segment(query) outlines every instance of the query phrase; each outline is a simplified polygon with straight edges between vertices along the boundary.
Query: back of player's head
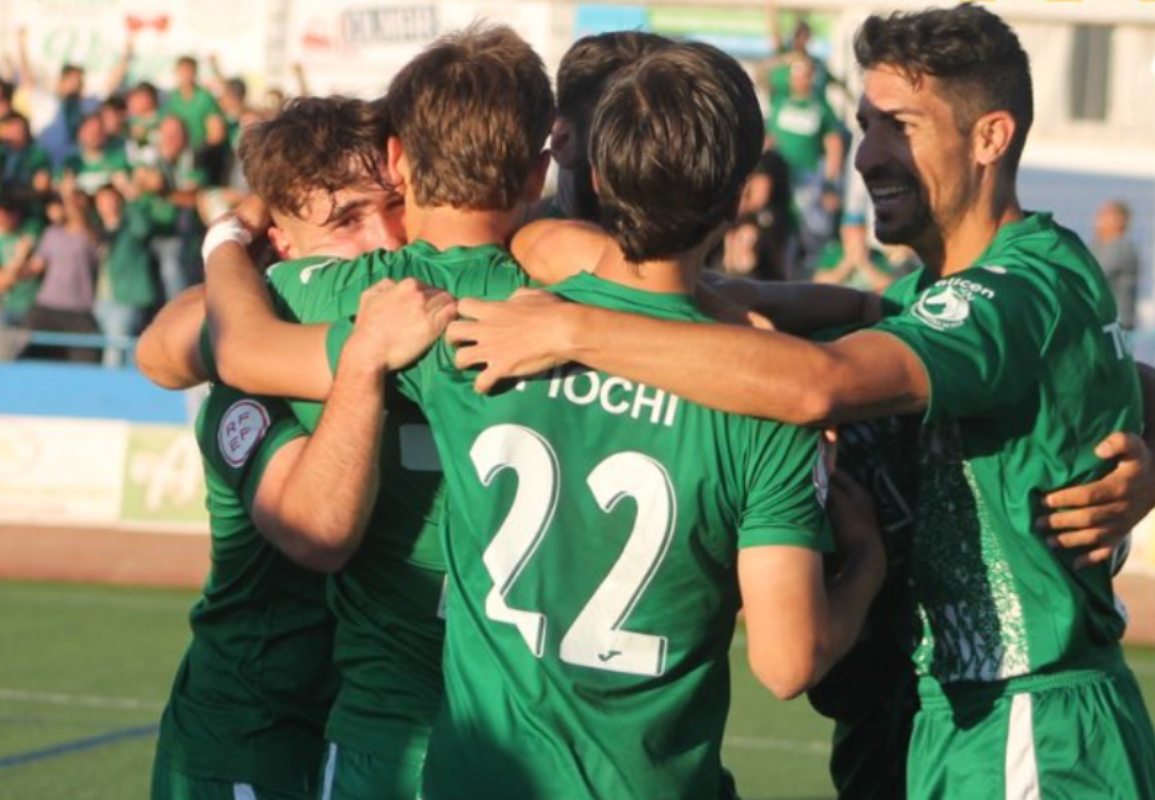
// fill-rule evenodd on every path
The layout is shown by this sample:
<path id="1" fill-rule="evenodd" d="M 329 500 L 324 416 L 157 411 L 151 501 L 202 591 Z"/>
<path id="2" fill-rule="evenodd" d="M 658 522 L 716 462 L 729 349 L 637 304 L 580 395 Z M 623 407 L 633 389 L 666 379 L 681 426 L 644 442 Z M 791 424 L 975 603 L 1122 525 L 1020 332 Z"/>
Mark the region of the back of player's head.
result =
<path id="1" fill-rule="evenodd" d="M 410 164 L 412 186 L 417 204 L 476 210 L 508 210 L 518 203 L 546 141 L 554 115 L 553 94 L 545 68 L 538 54 L 508 26 L 473 27 L 442 37 L 402 69 L 391 83 L 388 95 L 396 130 Z"/>
<path id="2" fill-rule="evenodd" d="M 563 56 L 557 72 L 557 88 L 558 114 L 578 125 L 587 124 L 608 83 L 619 70 L 635 63 L 648 54 L 671 44 L 670 40 L 660 35 L 639 31 L 615 31 L 582 37 L 576 41 Z"/>
<path id="3" fill-rule="evenodd" d="M 738 62 L 718 49 L 701 43 L 675 44 L 647 56 L 637 64 L 622 71 L 608 88 L 594 113 L 590 151 L 601 203 L 603 227 L 614 237 L 630 262 L 668 257 L 696 246 L 735 214 L 744 182 L 759 160 L 763 141 L 762 117 L 753 83 Z"/>
<path id="4" fill-rule="evenodd" d="M 1029 60 L 1015 33 L 1000 17 L 977 5 L 964 3 L 953 7 L 869 17 L 855 36 L 855 52 L 858 63 L 864 69 L 885 65 L 901 70 L 914 82 L 928 75 L 936 78 L 953 110 L 956 123 L 963 132 L 969 132 L 980 116 L 995 111 L 1008 111 L 1015 120 L 1015 132 L 1004 160 L 1010 175 L 1015 173 L 1033 118 L 1033 99 Z"/>
<path id="5" fill-rule="evenodd" d="M 292 100 L 272 119 L 254 124 L 245 130 L 238 148 L 245 176 L 252 190 L 272 211 L 297 216 L 303 212 L 309 193 L 320 190 L 332 193 L 364 184 L 368 180 L 383 181 L 383 142 L 379 106 L 352 98 L 333 96 L 329 97 L 303 97 Z"/>

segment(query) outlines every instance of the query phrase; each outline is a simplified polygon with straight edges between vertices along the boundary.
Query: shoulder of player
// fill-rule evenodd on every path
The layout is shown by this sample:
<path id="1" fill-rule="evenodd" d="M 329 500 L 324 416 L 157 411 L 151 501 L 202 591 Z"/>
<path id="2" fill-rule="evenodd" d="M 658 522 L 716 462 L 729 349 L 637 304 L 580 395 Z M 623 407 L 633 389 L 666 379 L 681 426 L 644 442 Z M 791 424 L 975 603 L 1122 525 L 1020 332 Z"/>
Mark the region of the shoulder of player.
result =
<path id="1" fill-rule="evenodd" d="M 215 384 L 204 401 L 196 424 L 196 438 L 207 465 L 222 473 L 242 471 L 260 451 L 260 445 L 271 428 L 290 413 L 283 400 L 250 395 L 222 384 Z"/>

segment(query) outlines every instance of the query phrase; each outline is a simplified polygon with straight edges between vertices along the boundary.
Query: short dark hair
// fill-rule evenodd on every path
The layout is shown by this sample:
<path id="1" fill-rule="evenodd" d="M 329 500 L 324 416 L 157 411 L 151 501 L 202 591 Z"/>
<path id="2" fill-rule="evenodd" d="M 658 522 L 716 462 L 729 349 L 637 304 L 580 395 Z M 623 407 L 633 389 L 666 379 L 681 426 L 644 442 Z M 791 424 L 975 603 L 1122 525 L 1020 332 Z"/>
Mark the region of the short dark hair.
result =
<path id="1" fill-rule="evenodd" d="M 112 94 L 105 98 L 100 105 L 102 109 L 107 108 L 115 110 L 119 112 L 125 112 L 127 107 L 126 102 L 124 97 L 118 94 Z"/>
<path id="2" fill-rule="evenodd" d="M 937 79 L 953 109 L 956 123 L 963 131 L 969 131 L 980 116 L 998 110 L 1009 112 L 1016 121 L 1016 129 L 1005 159 L 1007 174 L 1014 176 L 1033 120 L 1033 99 L 1029 60 L 1013 30 L 998 16 L 977 5 L 963 3 L 953 7 L 869 17 L 856 34 L 854 46 L 858 63 L 864 70 L 880 65 L 892 66 L 903 72 L 914 82 L 929 74 Z"/>
<path id="3" fill-rule="evenodd" d="M 541 57 L 508 26 L 473 26 L 440 38 L 410 62 L 393 78 L 388 95 L 396 129 L 410 163 L 415 200 L 422 206 L 448 206 L 472 210 L 508 210 L 515 206 L 547 139 L 554 117 L 554 97 Z"/>
<path id="4" fill-rule="evenodd" d="M 70 74 L 83 74 L 85 71 L 83 66 L 71 63 L 63 63 L 60 69 L 60 77 L 64 77 Z"/>
<path id="5" fill-rule="evenodd" d="M 650 53 L 672 44 L 671 40 L 657 34 L 638 31 L 615 31 L 581 37 L 564 54 L 557 71 L 557 96 L 558 114 L 575 122 L 588 121 L 608 82 L 621 69 L 635 63 Z"/>
<path id="6" fill-rule="evenodd" d="M 146 81 L 140 81 L 129 92 L 140 92 L 149 96 L 154 104 L 159 104 L 159 92 L 156 86 L 150 82 Z"/>
<path id="7" fill-rule="evenodd" d="M 195 72 L 198 68 L 198 62 L 196 58 L 190 55 L 183 55 L 178 57 L 175 63 L 175 66 L 190 66 Z"/>
<path id="8" fill-rule="evenodd" d="M 763 122 L 755 89 L 747 73 L 732 57 L 707 44 L 686 42 L 660 49 L 620 72 L 607 89 L 594 114 L 590 146 L 592 164 L 598 184 L 603 227 L 615 238 L 628 260 L 635 263 L 670 256 L 696 246 L 735 214 L 744 182 L 759 161 L 763 141 Z"/>
<path id="9" fill-rule="evenodd" d="M 247 85 L 244 79 L 239 77 L 234 77 L 225 81 L 225 86 L 227 90 L 231 92 L 243 101 L 247 95 Z"/>
<path id="10" fill-rule="evenodd" d="M 381 136 L 381 121 L 373 106 L 358 99 L 333 96 L 329 97 L 300 97 L 291 101 L 272 119 L 252 125 L 242 135 L 239 151 L 245 177 L 253 191 L 274 211 L 295 215 L 302 213 L 308 193 L 319 189 L 332 193 L 375 179 L 385 186 L 382 173 L 384 140 Z"/>

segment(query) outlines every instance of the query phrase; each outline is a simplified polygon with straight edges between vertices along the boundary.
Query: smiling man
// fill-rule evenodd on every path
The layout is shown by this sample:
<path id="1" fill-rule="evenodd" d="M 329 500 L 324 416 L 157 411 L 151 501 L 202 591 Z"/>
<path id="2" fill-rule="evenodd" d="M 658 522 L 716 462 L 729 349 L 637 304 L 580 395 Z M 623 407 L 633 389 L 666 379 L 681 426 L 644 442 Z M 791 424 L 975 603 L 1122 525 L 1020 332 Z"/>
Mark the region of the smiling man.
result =
<path id="1" fill-rule="evenodd" d="M 1126 622 L 1117 608 L 1106 563 L 1079 570 L 1073 554 L 1055 552 L 1035 529 L 1046 491 L 1098 478 L 1105 468 L 1089 447 L 1114 430 L 1139 430 L 1140 402 L 1135 367 L 1118 334 L 1116 308 L 1101 272 L 1078 238 L 1045 215 L 1023 212 L 1015 193 L 1016 170 L 1033 114 L 1028 61 L 1015 35 L 998 17 L 978 6 L 869 18 L 856 39 L 856 54 L 866 78 L 859 114 L 865 137 L 856 162 L 876 202 L 878 238 L 912 246 L 927 267 L 895 285 L 887 295 L 887 318 L 873 328 L 824 345 L 773 333 L 648 320 L 535 295 L 504 306 L 466 299 L 459 308 L 470 320 L 451 325 L 462 366 L 486 364 L 477 386 L 573 360 L 722 409 L 806 424 L 823 424 L 888 414 L 921 414 L 916 520 L 910 546 L 911 596 L 904 610 L 913 631 L 911 653 L 919 672 L 921 701 L 907 771 L 912 797 L 1034 797 L 1060 793 L 1077 768 L 1081 797 L 1150 796 L 1155 792 L 1155 744 L 1142 699 L 1117 645 Z"/>

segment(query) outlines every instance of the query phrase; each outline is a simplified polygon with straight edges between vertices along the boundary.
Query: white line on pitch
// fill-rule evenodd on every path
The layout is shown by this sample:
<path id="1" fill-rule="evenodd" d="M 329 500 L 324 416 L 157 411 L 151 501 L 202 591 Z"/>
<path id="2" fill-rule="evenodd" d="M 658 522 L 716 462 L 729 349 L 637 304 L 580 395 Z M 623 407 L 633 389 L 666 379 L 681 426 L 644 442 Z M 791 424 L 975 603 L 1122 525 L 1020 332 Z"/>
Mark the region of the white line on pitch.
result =
<path id="1" fill-rule="evenodd" d="M 144 710 L 155 711 L 163 708 L 163 703 L 133 698 L 126 698 L 95 695 L 32 691 L 0 687 L 0 701 L 26 702 L 75 707 L 110 708 L 129 710 Z"/>
<path id="2" fill-rule="evenodd" d="M 727 736 L 724 741 L 728 745 L 741 749 L 774 750 L 803 753 L 824 756 L 828 756 L 831 748 L 829 742 L 813 741 L 802 741 L 774 738 L 738 736 Z"/>

